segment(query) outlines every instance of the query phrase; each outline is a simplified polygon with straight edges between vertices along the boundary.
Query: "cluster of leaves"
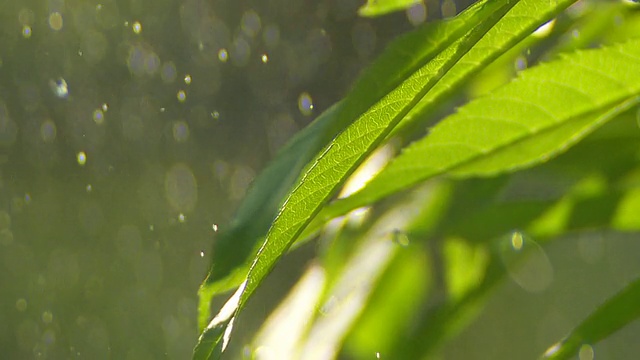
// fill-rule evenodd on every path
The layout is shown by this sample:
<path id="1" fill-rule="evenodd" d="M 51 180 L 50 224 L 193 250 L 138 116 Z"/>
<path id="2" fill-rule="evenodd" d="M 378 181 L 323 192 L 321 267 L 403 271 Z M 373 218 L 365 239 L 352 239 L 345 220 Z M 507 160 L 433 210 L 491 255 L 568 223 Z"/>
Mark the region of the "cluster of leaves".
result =
<path id="1" fill-rule="evenodd" d="M 349 95 L 317 118 L 310 126 L 293 138 L 255 181 L 235 219 L 215 245 L 210 273 L 200 289 L 199 324 L 202 334 L 194 352 L 194 359 L 220 358 L 236 318 L 262 281 L 288 249 L 321 234 L 319 256 L 282 306 L 286 310 L 274 319 L 289 318 L 287 341 L 278 345 L 290 354 L 314 354 L 320 358 L 334 357 L 348 343 L 353 354 L 371 354 L 372 349 L 413 359 L 429 354 L 467 325 L 487 295 L 527 252 L 570 232 L 599 228 L 627 231 L 639 231 L 640 185 L 637 179 L 639 131 L 634 130 L 640 98 L 640 14 L 638 7 L 628 2 L 611 3 L 568 0 L 481 0 L 452 19 L 425 24 L 393 42 L 358 80 Z M 582 344 L 598 342 L 640 315 L 640 281 L 636 281 L 606 302 L 543 356 L 560 360 L 574 355 Z M 544 196 L 503 195 L 505 184 L 514 182 L 521 171 L 536 172 Z M 429 300 L 435 294 L 430 252 L 437 241 L 441 247 L 445 299 Z M 237 287 L 235 294 L 210 322 L 210 298 Z M 348 192 L 345 185 L 375 167 L 378 172 L 371 180 Z M 278 332 L 267 322 L 255 342 L 265 345 Z M 442 117 L 453 100 L 468 99 L 452 114 Z M 380 12 L 414 4 L 410 1 L 390 2 Z M 548 179 L 563 178 L 561 190 Z M 362 15 L 377 16 L 375 5 Z M 348 306 L 331 305 L 348 298 Z"/>

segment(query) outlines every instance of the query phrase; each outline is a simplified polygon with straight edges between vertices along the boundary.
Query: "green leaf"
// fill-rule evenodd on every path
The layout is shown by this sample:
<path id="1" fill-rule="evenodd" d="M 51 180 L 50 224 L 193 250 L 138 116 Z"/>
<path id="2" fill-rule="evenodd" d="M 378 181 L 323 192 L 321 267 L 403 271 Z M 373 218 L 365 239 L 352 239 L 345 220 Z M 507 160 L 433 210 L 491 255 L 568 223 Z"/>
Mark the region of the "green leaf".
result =
<path id="1" fill-rule="evenodd" d="M 450 67 L 492 26 L 513 6 L 514 1 L 505 0 L 490 2 L 488 6 L 472 8 L 473 18 L 469 22 L 477 25 L 467 32 L 447 33 L 447 37 L 432 39 L 433 46 L 430 52 L 437 56 L 409 76 L 398 86 L 360 116 L 344 131 L 328 145 L 307 170 L 285 202 L 251 268 L 238 304 L 238 312 L 242 309 L 251 295 L 270 270 L 328 198 L 336 191 L 346 178 L 383 139 L 400 120 Z M 209 326 L 202 338 L 206 337 Z M 214 357 L 220 354 L 212 353 Z"/>
<path id="2" fill-rule="evenodd" d="M 544 162 L 560 153 L 620 113 L 636 105 L 640 99 L 640 41 L 634 40 L 622 45 L 575 53 L 560 60 L 538 66 L 522 72 L 520 77 L 489 95 L 471 102 L 436 126 L 429 135 L 408 147 L 362 190 L 343 200 L 339 200 L 325 211 L 325 218 L 340 215 L 350 210 L 373 202 L 435 176 L 448 173 L 457 177 L 486 176 L 508 171 L 512 171 Z"/>
<path id="3" fill-rule="evenodd" d="M 387 14 L 392 12 L 399 11 L 406 9 L 412 6 L 422 2 L 422 0 L 367 0 L 366 4 L 359 8 L 358 13 L 360 16 L 367 17 L 375 17 Z"/>
<path id="4" fill-rule="evenodd" d="M 577 354 L 582 345 L 592 345 L 607 337 L 621 328 L 640 317 L 640 279 L 638 279 L 628 285 L 619 293 L 607 301 L 590 315 L 564 339 L 549 348 L 542 357 L 544 359 L 551 359 L 555 360 L 568 359 Z"/>
<path id="5" fill-rule="evenodd" d="M 199 292 L 199 330 L 203 329 L 210 316 L 209 309 L 210 300 L 215 295 L 238 286 L 244 279 L 262 240 L 274 219 L 283 199 L 307 163 L 332 139 L 351 122 L 430 60 L 446 46 L 466 33 L 479 21 L 485 18 L 501 7 L 505 1 L 485 1 L 477 3 L 453 19 L 425 24 L 415 31 L 402 36 L 389 45 L 386 50 L 357 81 L 348 97 L 320 115 L 311 125 L 300 132 L 280 151 L 272 163 L 257 177 L 229 227 L 222 230 L 215 243 L 210 270 Z"/>
<path id="6" fill-rule="evenodd" d="M 438 105 L 452 95 L 494 60 L 509 50 L 543 24 L 551 19 L 576 0 L 554 0 L 550 1 L 528 0 L 523 0 L 516 3 L 510 11 L 500 20 L 499 25 L 492 28 L 448 71 L 393 130 L 393 134 L 402 133 L 413 130 L 423 124 Z M 323 210 L 300 238 L 307 238 L 328 220 L 345 213 L 355 208 L 348 199 L 346 202 L 340 202 Z"/>

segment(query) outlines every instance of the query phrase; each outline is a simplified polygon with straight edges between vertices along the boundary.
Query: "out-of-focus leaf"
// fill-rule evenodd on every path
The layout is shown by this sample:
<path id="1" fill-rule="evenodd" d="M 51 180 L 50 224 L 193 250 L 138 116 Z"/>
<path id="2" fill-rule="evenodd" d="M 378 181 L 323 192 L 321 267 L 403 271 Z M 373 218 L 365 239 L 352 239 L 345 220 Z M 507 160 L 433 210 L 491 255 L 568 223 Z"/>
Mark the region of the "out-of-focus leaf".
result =
<path id="1" fill-rule="evenodd" d="M 640 317 L 640 279 L 638 279 L 628 285 L 620 292 L 608 300 L 590 315 L 564 339 L 549 348 L 542 357 L 542 359 L 551 359 L 556 360 L 569 359 L 578 353 L 582 345 L 592 345 L 605 338 Z"/>
<path id="2" fill-rule="evenodd" d="M 366 4 L 359 8 L 358 13 L 360 16 L 367 17 L 375 17 L 387 14 L 392 12 L 399 11 L 406 9 L 423 1 L 421 0 L 367 0 Z"/>

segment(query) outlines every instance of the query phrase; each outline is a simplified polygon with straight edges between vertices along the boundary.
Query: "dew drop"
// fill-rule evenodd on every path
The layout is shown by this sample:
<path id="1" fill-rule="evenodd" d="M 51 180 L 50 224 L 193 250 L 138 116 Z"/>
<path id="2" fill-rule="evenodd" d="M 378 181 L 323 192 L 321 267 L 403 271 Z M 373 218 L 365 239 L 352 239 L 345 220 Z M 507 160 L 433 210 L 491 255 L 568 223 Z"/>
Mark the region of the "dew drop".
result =
<path id="1" fill-rule="evenodd" d="M 218 226 L 217 224 L 213 224 L 212 227 L 213 231 L 216 232 L 218 231 Z"/>
<path id="2" fill-rule="evenodd" d="M 302 92 L 304 93 L 301 93 L 298 99 L 298 107 L 300 111 L 303 115 L 308 116 L 312 114 L 314 106 L 312 100 L 311 96 L 306 92 Z"/>
<path id="3" fill-rule="evenodd" d="M 86 187 L 86 192 L 89 193 L 92 191 L 92 185 L 90 184 L 89 183 Z"/>
<path id="4" fill-rule="evenodd" d="M 182 213 L 181 212 L 178 216 L 178 220 L 180 223 L 184 223 L 186 220 L 186 216 Z"/>
<path id="5" fill-rule="evenodd" d="M 204 251 L 200 251 L 200 257 L 204 257 L 205 254 Z"/>
<path id="6" fill-rule="evenodd" d="M 191 75 L 187 74 L 186 74 L 184 78 L 184 81 L 186 85 L 190 85 L 192 81 Z"/>
<path id="7" fill-rule="evenodd" d="M 267 54 L 263 54 L 261 57 L 261 59 L 262 63 L 266 64 L 267 63 L 269 59 L 268 60 L 268 56 Z"/>
<path id="8" fill-rule="evenodd" d="M 220 115 L 221 114 L 217 111 L 213 111 L 211 114 L 212 118 L 216 120 L 219 119 Z"/>
<path id="9" fill-rule="evenodd" d="M 109 107 L 107 103 L 103 103 L 101 106 L 101 108 L 103 112 L 107 112 Z"/>

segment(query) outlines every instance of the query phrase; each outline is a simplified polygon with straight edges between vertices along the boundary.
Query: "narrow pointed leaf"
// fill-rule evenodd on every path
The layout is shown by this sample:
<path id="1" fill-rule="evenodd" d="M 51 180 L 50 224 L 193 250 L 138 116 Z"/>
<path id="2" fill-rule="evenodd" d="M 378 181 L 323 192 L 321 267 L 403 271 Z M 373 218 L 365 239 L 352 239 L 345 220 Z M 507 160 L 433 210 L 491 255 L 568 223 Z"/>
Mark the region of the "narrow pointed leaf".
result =
<path id="1" fill-rule="evenodd" d="M 429 135 L 408 147 L 362 190 L 326 209 L 325 216 L 332 217 L 373 202 L 435 176 L 448 173 L 460 177 L 491 175 L 506 171 L 510 171 L 544 162 L 562 152 L 591 132 L 617 115 L 640 102 L 640 41 L 635 40 L 621 45 L 575 53 L 560 60 L 535 67 L 523 72 L 519 78 L 485 97 L 472 101 L 438 124 Z"/>
<path id="2" fill-rule="evenodd" d="M 604 339 L 618 330 L 640 317 L 640 279 L 638 279 L 628 285 L 619 293 L 607 301 L 590 315 L 564 339 L 558 343 L 550 347 L 543 356 L 542 359 L 549 359 L 556 360 L 569 359 L 576 355 L 582 345 L 592 345 Z"/>

